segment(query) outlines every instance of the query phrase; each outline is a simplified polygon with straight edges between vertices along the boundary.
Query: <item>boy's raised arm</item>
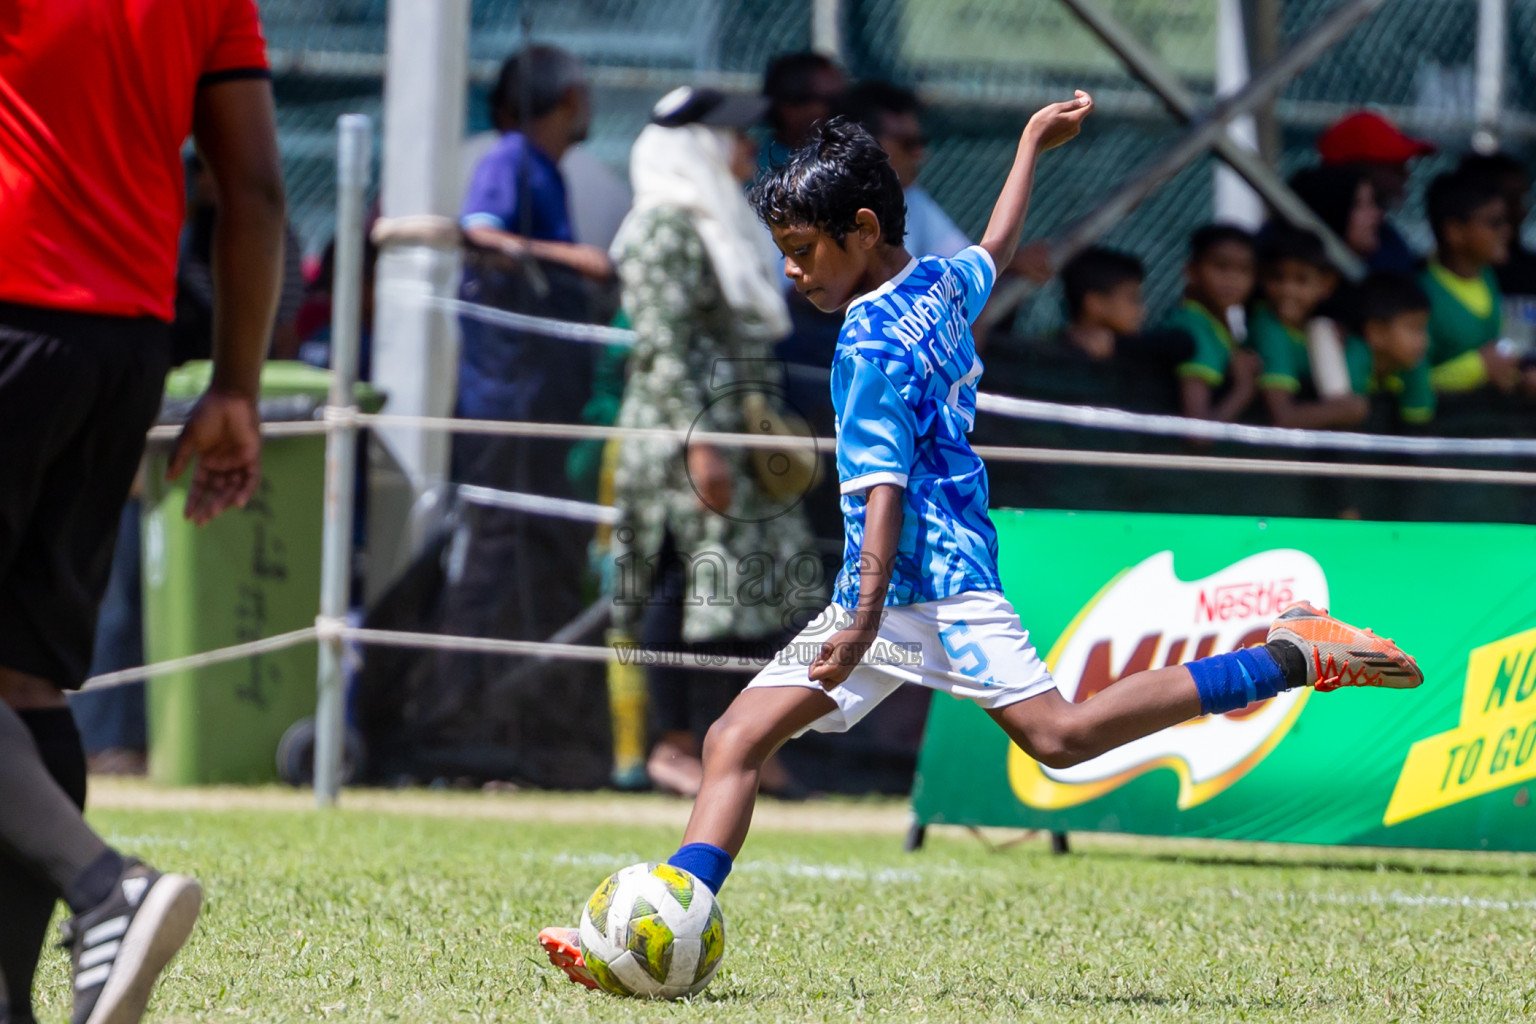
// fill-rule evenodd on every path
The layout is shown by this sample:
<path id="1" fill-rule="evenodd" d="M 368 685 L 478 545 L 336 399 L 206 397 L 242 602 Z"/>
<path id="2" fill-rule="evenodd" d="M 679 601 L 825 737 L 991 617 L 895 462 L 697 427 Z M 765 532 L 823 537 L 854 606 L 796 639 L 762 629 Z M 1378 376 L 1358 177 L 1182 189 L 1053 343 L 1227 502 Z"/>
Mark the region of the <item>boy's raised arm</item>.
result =
<path id="1" fill-rule="evenodd" d="M 1013 166 L 1003 187 L 980 245 L 991 256 L 995 267 L 1002 268 L 1011 262 L 1017 250 L 1030 199 L 1037 155 L 1068 141 L 1077 135 L 1083 121 L 1094 107 L 1089 93 L 1077 89 L 1074 99 L 1048 105 L 1033 115 L 1023 132 Z"/>

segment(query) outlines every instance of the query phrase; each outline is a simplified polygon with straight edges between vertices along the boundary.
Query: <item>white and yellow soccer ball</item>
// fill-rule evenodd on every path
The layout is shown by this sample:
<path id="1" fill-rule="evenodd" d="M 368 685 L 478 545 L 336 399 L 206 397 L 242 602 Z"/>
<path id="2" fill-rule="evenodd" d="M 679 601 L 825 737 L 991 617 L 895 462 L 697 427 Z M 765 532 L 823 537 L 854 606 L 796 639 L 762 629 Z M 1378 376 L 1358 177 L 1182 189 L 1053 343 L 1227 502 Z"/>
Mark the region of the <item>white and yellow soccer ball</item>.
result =
<path id="1" fill-rule="evenodd" d="M 699 993 L 712 981 L 724 955 L 724 920 L 718 904 L 708 887 L 691 873 L 667 864 L 643 863 L 626 867 L 607 878 L 592 895 L 583 912 L 579 932 L 581 949 L 586 964 L 602 989 L 612 994 L 655 999 L 677 999 Z"/>

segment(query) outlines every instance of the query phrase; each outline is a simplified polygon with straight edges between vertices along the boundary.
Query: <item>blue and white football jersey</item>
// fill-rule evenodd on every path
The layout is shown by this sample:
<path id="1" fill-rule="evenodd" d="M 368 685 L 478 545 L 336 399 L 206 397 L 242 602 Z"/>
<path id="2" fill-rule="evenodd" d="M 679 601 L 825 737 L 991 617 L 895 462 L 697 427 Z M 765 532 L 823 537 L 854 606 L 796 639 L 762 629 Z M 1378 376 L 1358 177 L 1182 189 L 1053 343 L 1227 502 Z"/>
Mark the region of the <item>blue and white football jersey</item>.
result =
<path id="1" fill-rule="evenodd" d="M 857 605 L 867 488 L 884 482 L 904 486 L 904 518 L 886 605 L 903 605 L 946 598 L 969 591 L 1002 589 L 997 568 L 997 535 L 988 515 L 988 483 L 984 465 L 965 437 L 974 425 L 977 385 L 982 371 L 970 327 L 991 293 L 997 273 L 988 252 L 975 245 L 948 259 L 932 256 L 914 260 L 892 280 L 849 304 L 832 365 L 831 386 L 837 421 L 837 459 L 846 537 L 844 562 L 832 599 L 847 609 Z"/>

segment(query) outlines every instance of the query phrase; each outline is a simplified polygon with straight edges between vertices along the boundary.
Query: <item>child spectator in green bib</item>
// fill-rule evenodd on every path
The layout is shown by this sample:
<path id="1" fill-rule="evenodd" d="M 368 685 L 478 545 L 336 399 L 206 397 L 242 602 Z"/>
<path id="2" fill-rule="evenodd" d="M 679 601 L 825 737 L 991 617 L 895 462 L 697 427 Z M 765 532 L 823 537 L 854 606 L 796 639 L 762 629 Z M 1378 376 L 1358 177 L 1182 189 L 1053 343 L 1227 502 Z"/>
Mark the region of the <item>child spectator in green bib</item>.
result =
<path id="1" fill-rule="evenodd" d="M 1190 259 L 1186 269 L 1185 299 L 1169 317 L 1166 326 L 1187 333 L 1195 345 L 1194 357 L 1178 366 L 1181 406 L 1185 416 L 1231 422 L 1241 417 L 1254 397 L 1260 361 L 1251 350 L 1240 348 L 1230 329 L 1230 312 L 1245 305 L 1254 285 L 1254 243 L 1251 234 L 1233 225 L 1213 224 L 1198 229 L 1191 238 Z"/>
<path id="2" fill-rule="evenodd" d="M 1105 248 L 1091 247 L 1064 264 L 1060 276 L 1067 322 L 1060 335 L 1059 360 L 1088 371 L 1097 394 L 1087 398 L 1119 408 L 1157 412 L 1171 411 L 1179 406 L 1172 370 L 1192 359 L 1195 345 L 1187 332 L 1179 330 L 1144 330 L 1145 305 L 1141 291 L 1145 270 L 1137 257 Z"/>
<path id="3" fill-rule="evenodd" d="M 1499 349 L 1503 299 L 1493 268 L 1508 259 L 1511 230 L 1506 203 L 1495 182 L 1483 174 L 1449 173 L 1435 178 L 1426 194 L 1426 210 L 1437 248 L 1418 279 L 1429 299 L 1429 349 L 1430 379 L 1437 393 L 1448 394 L 1470 392 L 1490 384 L 1507 392 L 1520 384 L 1521 375 L 1518 358 Z"/>
<path id="4" fill-rule="evenodd" d="M 1135 337 L 1141 333 L 1145 312 L 1141 289 L 1145 274 L 1143 266 L 1135 257 L 1103 248 L 1090 248 L 1072 259 L 1063 267 L 1061 275 L 1065 310 L 1068 322 L 1062 333 L 1063 341 L 1095 363 L 1109 361 L 1119 353 L 1122 339 Z"/>
<path id="5" fill-rule="evenodd" d="M 1353 427 L 1364 421 L 1370 410 L 1362 391 L 1332 395 L 1322 394 L 1313 376 L 1307 333 L 1308 325 L 1338 283 L 1319 236 L 1281 223 L 1271 228 L 1259 251 L 1260 300 L 1256 303 L 1249 321 L 1249 341 L 1262 360 L 1264 369 L 1257 382 L 1272 421 L 1277 426 L 1316 429 Z"/>
<path id="6" fill-rule="evenodd" d="M 1405 425 L 1423 425 L 1434 418 L 1437 398 L 1430 382 L 1429 364 L 1425 357 L 1430 345 L 1431 299 L 1410 276 L 1392 273 L 1376 273 L 1367 278 L 1357 289 L 1353 304 L 1357 320 L 1356 331 L 1346 342 L 1346 356 L 1352 389 L 1359 395 L 1388 397 L 1396 403 L 1396 417 Z"/>

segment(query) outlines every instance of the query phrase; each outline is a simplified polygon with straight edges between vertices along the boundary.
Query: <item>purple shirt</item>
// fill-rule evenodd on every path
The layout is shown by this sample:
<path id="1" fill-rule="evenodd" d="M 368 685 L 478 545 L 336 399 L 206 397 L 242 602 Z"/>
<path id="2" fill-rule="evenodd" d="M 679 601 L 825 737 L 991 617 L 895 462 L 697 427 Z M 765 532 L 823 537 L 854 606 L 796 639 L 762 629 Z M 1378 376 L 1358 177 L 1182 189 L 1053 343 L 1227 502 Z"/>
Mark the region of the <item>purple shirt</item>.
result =
<path id="1" fill-rule="evenodd" d="M 565 183 L 556 163 L 529 142 L 521 132 L 511 131 L 503 135 L 477 166 L 461 210 L 461 224 L 465 227 L 490 227 L 541 240 L 574 242 L 568 210 Z"/>

